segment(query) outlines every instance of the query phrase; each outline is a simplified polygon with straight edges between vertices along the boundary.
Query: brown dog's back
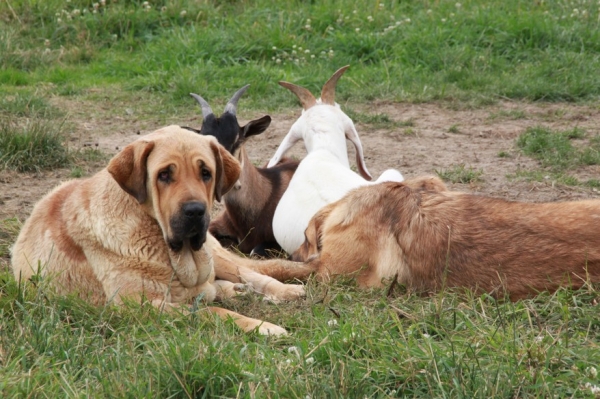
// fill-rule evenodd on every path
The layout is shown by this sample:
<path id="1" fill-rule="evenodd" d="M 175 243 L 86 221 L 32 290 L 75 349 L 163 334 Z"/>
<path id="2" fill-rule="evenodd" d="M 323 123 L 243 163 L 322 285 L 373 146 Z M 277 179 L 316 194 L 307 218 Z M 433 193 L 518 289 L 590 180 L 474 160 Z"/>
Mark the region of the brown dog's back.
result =
<path id="1" fill-rule="evenodd" d="M 398 276 L 399 281 L 419 290 L 433 291 L 445 286 L 460 286 L 501 295 L 505 292 L 515 299 L 542 290 L 554 290 L 560 286 L 581 287 L 587 279 L 600 282 L 600 201 L 592 200 L 573 202 L 539 204 L 507 201 L 500 199 L 445 190 L 443 183 L 438 178 L 420 178 L 401 183 L 388 183 L 356 189 L 341 200 L 322 209 L 313 219 L 307 230 L 307 241 L 296 253 L 295 260 L 305 260 L 320 250 L 320 254 L 311 261 L 322 275 L 358 273 L 358 283 L 364 286 L 379 286 L 383 278 Z M 311 236 L 320 248 L 310 245 Z"/>

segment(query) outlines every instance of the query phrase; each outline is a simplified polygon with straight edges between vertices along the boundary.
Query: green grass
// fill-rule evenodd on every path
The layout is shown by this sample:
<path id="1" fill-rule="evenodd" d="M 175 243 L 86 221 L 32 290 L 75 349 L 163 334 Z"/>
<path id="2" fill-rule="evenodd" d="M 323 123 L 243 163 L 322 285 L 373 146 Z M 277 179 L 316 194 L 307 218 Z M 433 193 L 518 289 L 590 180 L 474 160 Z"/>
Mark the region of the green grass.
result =
<path id="1" fill-rule="evenodd" d="M 0 169 L 12 169 L 22 172 L 26 172 L 65 167 L 71 164 L 71 157 L 68 150 L 63 144 L 64 138 L 61 129 L 63 125 L 43 119 L 36 119 L 29 122 L 24 126 L 18 126 L 14 123 L 0 120 Z"/>
<path id="2" fill-rule="evenodd" d="M 566 1 L 546 2 L 496 1 L 358 3 L 347 0 L 316 2 L 282 2 L 271 0 L 224 2 L 220 1 L 193 2 L 184 0 L 151 2 L 148 10 L 139 2 L 107 2 L 96 9 L 84 0 L 38 2 L 30 0 L 0 2 L 0 82 L 9 92 L 24 87 L 42 87 L 49 93 L 66 96 L 84 95 L 89 88 L 116 84 L 134 92 L 146 91 L 167 100 L 175 107 L 189 106 L 188 92 L 195 91 L 222 104 L 235 89 L 247 83 L 253 84 L 247 95 L 248 106 L 257 109 L 277 109 L 295 104 L 295 99 L 275 83 L 282 79 L 295 82 L 316 91 L 337 67 L 347 64 L 352 66 L 338 91 L 338 100 L 362 102 L 373 100 L 412 101 L 443 100 L 486 104 L 501 98 L 555 101 L 581 101 L 597 99 L 600 92 L 600 77 L 595 73 L 600 65 L 600 30 L 598 26 L 598 9 L 593 2 L 578 2 L 576 7 Z"/>
<path id="3" fill-rule="evenodd" d="M 540 161 L 540 166 L 544 169 L 537 171 L 519 171 L 515 177 L 523 177 L 529 180 L 541 181 L 550 179 L 566 185 L 586 185 L 594 187 L 594 179 L 587 182 L 581 182 L 575 177 L 568 173 L 580 167 L 600 164 L 600 136 L 595 136 L 588 138 L 585 132 L 578 128 L 562 131 L 555 131 L 538 125 L 539 127 L 529 128 L 519 136 L 516 142 L 518 147 L 523 153 Z"/>
<path id="4" fill-rule="evenodd" d="M 0 361 L 2 365 L 0 389 L 4 397 L 42 396 L 47 397 L 120 397 L 126 392 L 127 397 L 280 397 L 284 398 L 327 397 L 353 398 L 374 397 L 461 397 L 478 398 L 501 397 L 595 397 L 585 383 L 598 385 L 595 373 L 600 357 L 596 337 L 600 330 L 595 305 L 599 293 L 590 287 L 577 292 L 565 290 L 514 303 L 460 293 L 447 292 L 424 298 L 402 292 L 388 294 L 386 290 L 361 291 L 340 281 L 328 287 L 312 282 L 308 285 L 308 298 L 298 302 L 276 305 L 266 303 L 254 295 L 228 300 L 225 306 L 285 326 L 291 334 L 287 337 L 275 338 L 243 333 L 230 322 L 224 322 L 202 312 L 187 316 L 161 314 L 149 306 L 130 304 L 119 309 L 89 306 L 77 299 L 56 297 L 40 280 L 37 288 L 17 284 L 11 276 L 2 273 L 0 277 L 0 318 L 3 332 L 0 336 Z"/>
<path id="5" fill-rule="evenodd" d="M 435 170 L 436 174 L 442 179 L 453 183 L 472 183 L 482 181 L 483 170 L 477 170 L 472 167 L 467 167 L 463 164 L 459 164 L 447 169 Z"/>

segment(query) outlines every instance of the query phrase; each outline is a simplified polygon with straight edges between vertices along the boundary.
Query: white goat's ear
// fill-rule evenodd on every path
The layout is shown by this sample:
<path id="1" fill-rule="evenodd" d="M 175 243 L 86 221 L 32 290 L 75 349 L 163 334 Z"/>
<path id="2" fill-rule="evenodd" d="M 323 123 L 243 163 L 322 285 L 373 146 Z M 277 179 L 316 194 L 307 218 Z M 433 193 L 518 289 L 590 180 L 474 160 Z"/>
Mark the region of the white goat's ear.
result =
<path id="1" fill-rule="evenodd" d="M 304 110 L 306 110 L 310 108 L 316 104 L 316 99 L 312 93 L 307 89 L 285 81 L 280 81 L 279 84 L 283 87 L 288 89 L 297 96 L 301 103 Z"/>
<path id="2" fill-rule="evenodd" d="M 346 138 L 354 144 L 356 155 L 356 162 L 361 176 L 367 180 L 372 180 L 372 177 L 367 168 L 364 160 L 363 149 L 360 139 L 354 125 L 351 123 L 347 125 L 345 130 Z"/>
<path id="3" fill-rule="evenodd" d="M 325 84 L 322 89 L 321 95 L 321 99 L 322 103 L 330 105 L 335 105 L 335 91 L 336 85 L 338 80 L 349 67 L 349 65 L 346 65 L 335 72 L 332 76 Z"/>
<path id="4" fill-rule="evenodd" d="M 302 138 L 302 136 L 299 129 L 296 128 L 296 124 L 294 124 L 288 133 L 282 141 L 276 152 L 269 162 L 267 167 L 272 167 L 276 165 L 290 148 L 292 148 L 294 144 Z"/>
<path id="5" fill-rule="evenodd" d="M 244 138 L 247 138 L 254 135 L 257 135 L 265 131 L 269 126 L 271 122 L 271 118 L 268 114 L 262 117 L 254 120 L 249 121 L 246 125 L 241 128 L 242 134 Z"/>

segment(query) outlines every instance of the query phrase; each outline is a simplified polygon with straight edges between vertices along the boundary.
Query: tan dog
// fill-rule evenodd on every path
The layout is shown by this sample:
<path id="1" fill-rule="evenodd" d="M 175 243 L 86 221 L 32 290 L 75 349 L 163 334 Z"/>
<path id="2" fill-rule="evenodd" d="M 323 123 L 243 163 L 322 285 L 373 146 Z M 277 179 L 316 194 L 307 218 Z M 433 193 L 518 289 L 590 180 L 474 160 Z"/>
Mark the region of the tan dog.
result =
<path id="1" fill-rule="evenodd" d="M 309 223 L 304 244 L 293 254 L 292 259 L 306 262 L 322 277 L 356 274 L 359 285 L 365 287 L 381 286 L 383 280 L 397 277 L 398 282 L 421 292 L 435 291 L 445 287 L 467 287 L 479 292 L 489 292 L 496 296 L 508 295 L 513 299 L 522 298 L 543 290 L 555 290 L 561 286 L 579 288 L 588 281 L 600 282 L 600 200 L 556 203 L 523 203 L 458 192 L 448 192 L 442 181 L 435 177 L 425 177 L 398 183 L 387 183 L 356 189 L 340 200 L 321 209 Z"/>
<path id="2" fill-rule="evenodd" d="M 251 288 L 274 300 L 288 300 L 304 295 L 303 286 L 286 285 L 250 269 L 260 262 L 235 256 L 223 249 L 207 231 L 210 211 L 215 197 L 218 201 L 237 181 L 241 165 L 212 137 L 202 136 L 175 126 L 169 126 L 141 138 L 126 147 L 111 160 L 107 168 L 88 179 L 69 181 L 58 187 L 39 202 L 24 225 L 12 250 L 12 267 L 16 279 L 28 279 L 37 273 L 47 276 L 60 293 L 77 293 L 94 304 L 101 304 L 114 299 L 114 303 L 121 303 L 124 298 L 139 300 L 145 298 L 158 307 L 172 307 L 187 303 L 200 294 L 208 301 L 232 296 L 244 288 Z M 286 332 L 279 326 L 246 317 L 221 308 L 209 308 L 222 317 L 232 317 L 244 331 L 256 329 L 262 334 L 281 334 Z M 268 269 L 286 266 L 286 260 L 271 260 L 262 265 Z"/>

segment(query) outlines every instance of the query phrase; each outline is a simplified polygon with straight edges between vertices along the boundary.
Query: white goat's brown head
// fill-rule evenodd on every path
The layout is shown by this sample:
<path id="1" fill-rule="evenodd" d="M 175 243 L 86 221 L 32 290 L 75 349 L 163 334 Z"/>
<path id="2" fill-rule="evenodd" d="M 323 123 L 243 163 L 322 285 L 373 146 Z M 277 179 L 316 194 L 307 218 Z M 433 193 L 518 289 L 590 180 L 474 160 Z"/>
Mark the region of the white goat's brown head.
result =
<path id="1" fill-rule="evenodd" d="M 303 110 L 301 117 L 294 124 L 282 142 L 276 153 L 270 161 L 268 167 L 273 166 L 278 163 L 285 154 L 295 143 L 301 139 L 309 140 L 309 137 L 304 137 L 314 131 L 314 124 L 321 123 L 322 119 L 317 120 L 309 115 L 310 111 L 316 107 L 324 106 L 333 107 L 331 110 L 332 116 L 331 121 L 338 120 L 343 125 L 339 127 L 344 131 L 345 138 L 352 142 L 355 147 L 356 153 L 356 162 L 360 173 L 366 180 L 371 180 L 372 178 L 366 167 L 363 154 L 363 148 L 355 127 L 351 119 L 343 112 L 335 101 L 335 88 L 339 79 L 350 66 L 344 66 L 336 71 L 325 84 L 322 89 L 320 98 L 316 99 L 312 93 L 306 88 L 284 81 L 278 83 L 289 90 L 296 95 L 302 104 Z"/>

